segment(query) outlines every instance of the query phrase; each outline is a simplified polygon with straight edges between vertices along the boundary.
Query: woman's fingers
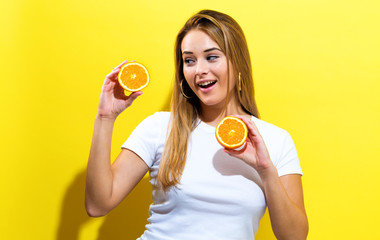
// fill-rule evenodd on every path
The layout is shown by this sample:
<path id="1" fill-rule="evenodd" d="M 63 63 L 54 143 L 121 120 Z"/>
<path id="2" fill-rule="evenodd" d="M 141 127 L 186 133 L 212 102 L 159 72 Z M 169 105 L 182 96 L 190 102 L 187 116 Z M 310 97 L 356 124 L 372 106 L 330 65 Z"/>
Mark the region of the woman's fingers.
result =
<path id="1" fill-rule="evenodd" d="M 117 76 L 119 72 L 121 67 L 129 61 L 125 60 L 124 61 L 114 68 L 112 70 L 107 76 L 107 78 L 113 81 L 116 81 L 117 80 Z"/>
<path id="2" fill-rule="evenodd" d="M 233 115 L 233 116 L 238 118 L 242 120 L 247 126 L 248 130 L 249 133 L 255 137 L 261 137 L 261 136 L 256 126 L 252 120 L 250 118 L 244 117 L 237 115 Z"/>
<path id="3" fill-rule="evenodd" d="M 126 104 L 128 108 L 133 102 L 134 102 L 137 97 L 142 95 L 144 93 L 141 91 L 136 91 L 138 92 L 134 92 L 129 95 L 126 101 Z"/>
<path id="4" fill-rule="evenodd" d="M 249 139 L 257 150 L 259 154 L 261 152 L 263 153 L 267 153 L 267 149 L 264 140 L 261 135 L 257 127 L 251 118 L 248 118 L 236 115 L 238 116 L 235 117 L 237 117 L 243 121 L 247 126 L 248 130 L 248 136 L 247 140 Z"/>
<path id="5" fill-rule="evenodd" d="M 244 147 L 238 150 L 234 149 L 230 149 L 224 148 L 224 152 L 226 152 L 228 154 L 235 156 L 239 158 L 243 156 L 244 153 L 246 148 L 247 148 L 247 144 L 245 144 Z"/>
<path id="6" fill-rule="evenodd" d="M 124 61 L 117 66 L 118 67 L 113 68 L 113 70 L 118 69 L 122 68 L 120 67 L 122 66 L 128 62 L 129 61 L 125 60 Z M 133 61 L 132 60 L 132 62 L 133 62 Z"/>
<path id="7" fill-rule="evenodd" d="M 144 93 L 141 91 L 136 91 L 138 92 L 134 92 L 129 95 L 128 98 L 131 103 L 139 96 L 140 96 Z"/>

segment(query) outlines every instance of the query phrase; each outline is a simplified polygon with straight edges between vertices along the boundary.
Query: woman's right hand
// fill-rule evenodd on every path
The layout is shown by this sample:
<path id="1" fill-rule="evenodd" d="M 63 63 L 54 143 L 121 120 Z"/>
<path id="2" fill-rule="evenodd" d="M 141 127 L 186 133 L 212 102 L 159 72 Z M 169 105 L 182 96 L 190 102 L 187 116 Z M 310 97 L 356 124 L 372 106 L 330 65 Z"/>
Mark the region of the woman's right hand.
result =
<path id="1" fill-rule="evenodd" d="M 143 93 L 140 91 L 131 93 L 128 97 L 124 93 L 124 89 L 120 85 L 118 81 L 118 74 L 122 66 L 128 62 L 126 60 L 112 70 L 106 77 L 103 84 L 100 97 L 98 111 L 98 116 L 103 118 L 107 118 L 116 119 L 117 116 L 132 104 L 135 99 Z"/>

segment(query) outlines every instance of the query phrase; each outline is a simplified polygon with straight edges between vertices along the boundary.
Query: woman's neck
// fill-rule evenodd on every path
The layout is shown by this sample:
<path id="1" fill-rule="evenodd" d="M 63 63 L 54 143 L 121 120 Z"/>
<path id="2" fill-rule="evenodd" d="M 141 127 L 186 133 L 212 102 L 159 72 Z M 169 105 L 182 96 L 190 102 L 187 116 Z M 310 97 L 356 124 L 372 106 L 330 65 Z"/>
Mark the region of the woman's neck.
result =
<path id="1" fill-rule="evenodd" d="M 248 115 L 242 108 L 239 104 L 234 101 L 233 103 L 232 101 L 226 106 L 228 107 L 222 106 L 210 106 L 204 105 L 201 103 L 200 115 L 200 119 L 207 124 L 215 127 L 220 122 L 223 117 L 230 115 Z"/>

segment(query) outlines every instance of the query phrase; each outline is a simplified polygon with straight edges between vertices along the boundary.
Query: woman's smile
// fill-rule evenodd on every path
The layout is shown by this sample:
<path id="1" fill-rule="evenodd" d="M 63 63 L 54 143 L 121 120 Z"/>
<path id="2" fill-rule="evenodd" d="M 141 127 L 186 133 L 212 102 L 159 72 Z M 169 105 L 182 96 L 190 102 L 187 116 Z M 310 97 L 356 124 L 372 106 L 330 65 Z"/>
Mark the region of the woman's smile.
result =
<path id="1" fill-rule="evenodd" d="M 206 92 L 205 93 L 210 91 L 214 88 L 217 81 L 215 80 L 200 80 L 202 81 L 198 81 L 197 84 L 202 92 Z"/>

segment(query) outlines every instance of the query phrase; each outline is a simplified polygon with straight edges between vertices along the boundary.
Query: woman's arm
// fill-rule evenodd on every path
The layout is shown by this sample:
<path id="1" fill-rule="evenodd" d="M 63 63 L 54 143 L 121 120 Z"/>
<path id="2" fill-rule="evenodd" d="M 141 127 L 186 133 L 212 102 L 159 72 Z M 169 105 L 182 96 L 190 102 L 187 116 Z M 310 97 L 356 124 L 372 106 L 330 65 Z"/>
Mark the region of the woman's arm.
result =
<path id="1" fill-rule="evenodd" d="M 103 216 L 116 206 L 133 188 L 141 179 L 148 170 L 148 166 L 142 161 L 138 155 L 128 150 L 122 150 L 112 166 L 110 158 L 111 152 L 112 133 L 115 121 L 118 115 L 133 103 L 136 98 L 142 94 L 142 92 L 137 92 L 133 93 L 129 96 L 124 96 L 124 91 L 117 82 L 117 76 L 121 66 L 127 62 L 125 61 L 115 68 L 106 77 L 101 92 L 98 110 L 95 122 L 92 142 L 87 167 L 85 200 L 86 210 L 90 216 Z"/>
<path id="2" fill-rule="evenodd" d="M 301 239 L 306 239 L 308 232 L 308 222 L 303 200 L 303 196 L 301 175 L 295 174 L 285 175 L 278 178 L 277 171 L 273 171 L 273 174 L 268 173 L 268 176 L 261 176 L 264 188 L 264 192 L 271 221 L 272 228 L 275 235 L 279 240 L 286 239 L 290 239 L 294 240 Z"/>
<path id="3" fill-rule="evenodd" d="M 301 179 L 301 175 L 294 174 L 286 175 L 279 177 L 276 167 L 273 165 L 263 139 L 253 121 L 237 116 L 246 123 L 249 132 L 245 148 L 239 151 L 231 150 L 224 150 L 228 153 L 233 156 L 241 159 L 249 165 L 256 169 L 262 181 L 267 204 L 273 231 L 277 239 L 283 240 L 292 239 L 290 240 L 306 239 L 308 232 L 308 222 L 304 206 L 302 184 Z"/>
<path id="4" fill-rule="evenodd" d="M 96 217 L 103 216 L 119 204 L 130 192 L 144 176 L 147 172 L 149 168 L 141 158 L 133 152 L 123 149 L 119 155 L 111 166 L 110 155 L 113 121 L 109 119 L 101 119 L 97 117 L 95 123 L 94 134 L 89 157 L 87 169 L 86 183 L 85 200 L 86 210 L 89 216 Z"/>

